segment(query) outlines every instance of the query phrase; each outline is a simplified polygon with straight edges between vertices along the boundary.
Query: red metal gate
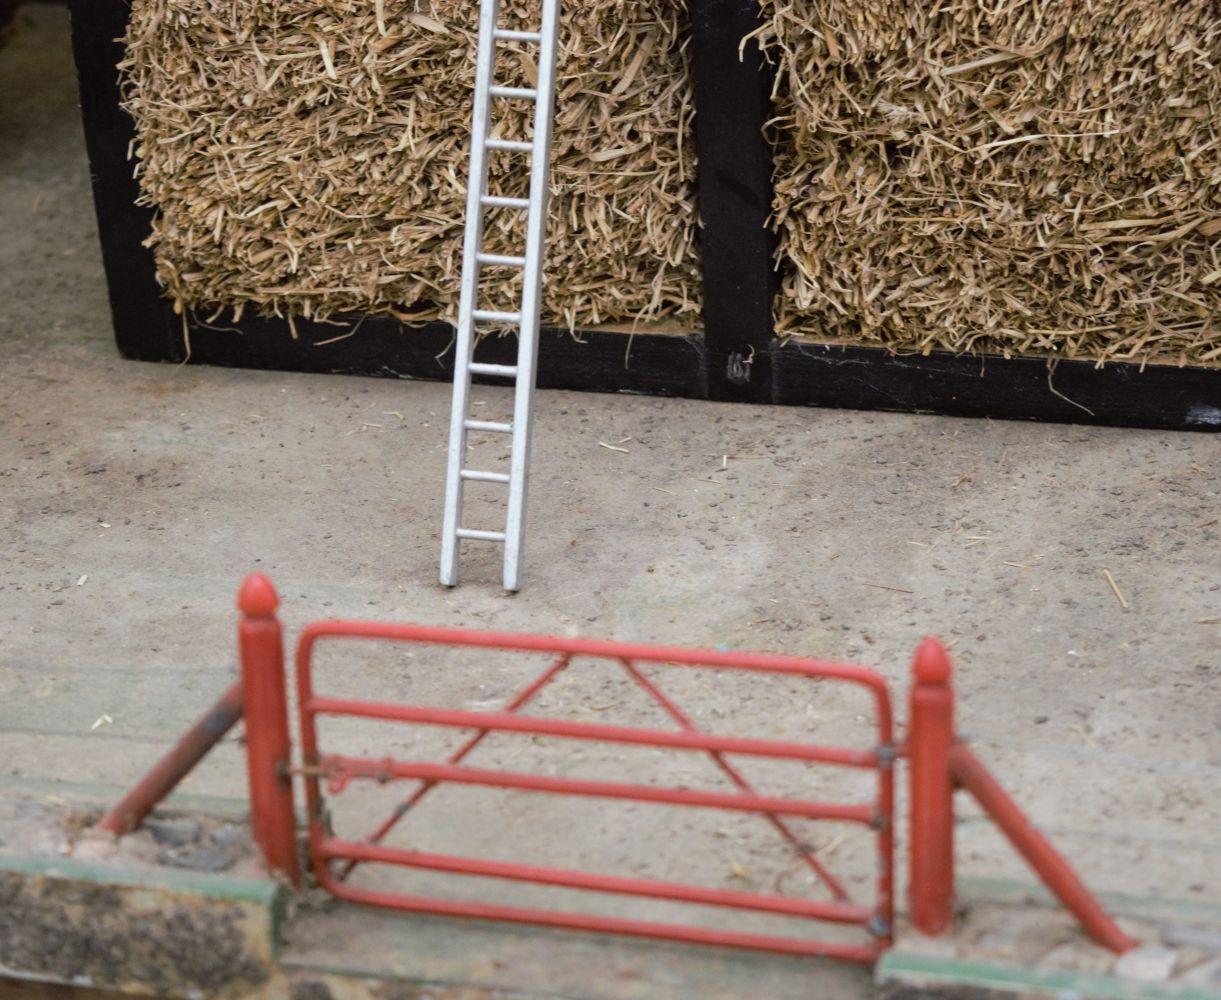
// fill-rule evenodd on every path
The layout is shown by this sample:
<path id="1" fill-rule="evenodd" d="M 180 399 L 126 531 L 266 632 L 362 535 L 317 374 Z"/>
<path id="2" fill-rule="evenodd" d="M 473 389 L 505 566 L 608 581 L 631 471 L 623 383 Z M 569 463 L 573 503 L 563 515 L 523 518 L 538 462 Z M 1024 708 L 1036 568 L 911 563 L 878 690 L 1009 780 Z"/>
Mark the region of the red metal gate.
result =
<path id="1" fill-rule="evenodd" d="M 893 925 L 893 733 L 889 690 L 882 676 L 864 668 L 790 657 L 713 652 L 605 642 L 424 627 L 323 621 L 305 629 L 297 650 L 297 675 L 311 865 L 320 884 L 340 898 L 397 909 L 808 955 L 825 955 L 872 963 L 890 943 Z M 763 816 L 830 890 L 832 900 L 820 901 L 393 848 L 380 843 L 396 822 L 439 785 L 445 783 L 745 812 Z M 555 661 L 499 711 L 473 711 L 332 698 L 314 691 L 312 662 L 315 647 L 321 639 L 359 639 L 551 654 Z M 874 703 L 877 739 L 865 750 L 703 732 L 641 667 L 646 664 L 776 675 L 842 682 L 865 689 Z M 361 861 L 589 891 L 759 912 L 863 927 L 872 937 L 860 944 L 751 933 L 505 905 L 397 894 L 349 885 L 344 878 Z M 737 791 L 705 791 L 474 768 L 462 763 L 489 733 L 514 733 L 707 753 Z M 614 662 L 674 721 L 674 730 L 647 729 L 523 715 L 525 705 L 572 664 L 575 658 Z M 320 752 L 316 721 L 319 716 L 344 716 L 474 731 L 455 753 L 441 763 L 359 758 Z M 728 758 L 730 754 L 876 771 L 876 791 L 871 802 L 845 803 L 760 795 Z M 876 896 L 868 906 L 853 901 L 839 879 L 794 835 L 788 818 L 847 822 L 873 828 L 876 841 Z M 327 831 L 322 782 L 336 795 L 352 780 L 409 780 L 421 783 L 384 824 L 362 842 L 339 839 Z"/>
<path id="2" fill-rule="evenodd" d="M 877 957 L 892 938 L 893 762 L 904 757 L 909 761 L 910 809 L 908 915 L 912 925 L 927 936 L 950 932 L 954 914 L 954 790 L 968 791 L 1095 941 L 1119 954 L 1135 946 L 1046 837 L 1027 818 L 955 731 L 952 668 L 944 646 L 930 637 L 921 644 L 914 659 L 906 742 L 894 747 L 888 689 L 880 675 L 865 669 L 787 657 L 722 653 L 407 626 L 319 623 L 305 632 L 297 654 L 305 768 L 292 768 L 281 626 L 276 615 L 278 598 L 270 579 L 255 573 L 244 581 L 239 599 L 242 678 L 98 824 L 118 837 L 138 827 L 142 819 L 244 714 L 253 833 L 271 873 L 300 888 L 292 775 L 304 771 L 309 802 L 310 859 L 321 884 L 346 899 L 395 908 L 866 961 Z M 824 903 L 468 858 L 396 850 L 380 845 L 385 833 L 434 788 L 444 782 L 729 810 L 762 815 L 797 852 L 834 898 Z M 551 653 L 555 662 L 499 712 L 471 712 L 383 704 L 319 696 L 313 692 L 311 660 L 316 641 L 330 636 Z M 858 750 L 703 733 L 639 666 L 648 662 L 680 667 L 741 671 L 845 682 L 865 689 L 875 702 L 877 738 L 872 747 Z M 342 881 L 362 861 L 860 925 L 873 935 L 868 945 L 857 946 L 502 906 L 403 896 L 355 888 Z M 739 792 L 731 794 L 547 777 L 464 767 L 462 761 L 493 731 L 705 752 Z M 677 725 L 677 731 L 597 725 L 531 717 L 518 712 L 578 657 L 615 661 Z M 319 755 L 315 722 L 318 715 L 338 715 L 475 730 L 444 763 L 408 763 Z M 826 764 L 877 772 L 876 796 L 870 804 L 837 804 L 757 795 L 727 754 Z M 794 835 L 785 817 L 848 821 L 876 828 L 877 897 L 869 908 L 852 903 L 842 883 Z M 420 785 L 380 828 L 359 844 L 338 839 L 327 833 L 320 781 L 324 777 L 339 791 L 352 778 L 419 781 Z"/>

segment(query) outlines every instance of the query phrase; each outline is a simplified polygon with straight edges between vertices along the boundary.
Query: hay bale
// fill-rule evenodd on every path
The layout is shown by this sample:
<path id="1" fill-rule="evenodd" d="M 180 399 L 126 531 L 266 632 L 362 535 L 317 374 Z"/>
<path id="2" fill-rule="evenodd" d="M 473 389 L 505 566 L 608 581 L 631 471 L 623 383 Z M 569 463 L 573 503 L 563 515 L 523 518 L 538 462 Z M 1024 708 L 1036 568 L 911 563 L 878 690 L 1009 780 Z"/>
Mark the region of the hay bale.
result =
<path id="1" fill-rule="evenodd" d="M 758 37 L 777 70 L 775 223 L 779 229 L 783 292 L 777 307 L 779 332 L 918 350 L 983 351 L 1088 358 L 1207 362 L 1221 357 L 1221 71 L 1221 10 L 1215 0 L 1184 0 L 1171 4 L 1141 0 L 1016 0 L 1006 3 L 954 0 L 930 6 L 885 0 L 763 0 L 766 25 Z"/>
<path id="2" fill-rule="evenodd" d="M 339 313 L 392 314 L 408 321 L 456 318 L 478 5 L 465 0 L 133 0 L 123 67 L 125 106 L 135 119 L 142 202 L 157 209 L 152 235 L 159 279 L 179 309 L 233 310 L 322 319 Z M 547 320 L 571 327 L 666 319 L 688 325 L 697 317 L 699 276 L 691 123 L 693 106 L 684 5 L 678 0 L 572 0 L 564 5 L 544 309 Z M 490 190 L 523 197 L 529 179 L 520 155 L 493 153 Z M 489 216 L 488 250 L 503 252 L 525 243 L 521 213 L 501 210 Z M 523 84 L 533 72 L 531 45 L 511 45 L 499 71 L 501 82 Z M 525 106 L 498 101 L 499 136 L 527 138 Z M 538 2 L 508 0 L 501 24 L 518 23 Z M 512 295 L 511 277 L 489 274 L 502 296 Z"/>

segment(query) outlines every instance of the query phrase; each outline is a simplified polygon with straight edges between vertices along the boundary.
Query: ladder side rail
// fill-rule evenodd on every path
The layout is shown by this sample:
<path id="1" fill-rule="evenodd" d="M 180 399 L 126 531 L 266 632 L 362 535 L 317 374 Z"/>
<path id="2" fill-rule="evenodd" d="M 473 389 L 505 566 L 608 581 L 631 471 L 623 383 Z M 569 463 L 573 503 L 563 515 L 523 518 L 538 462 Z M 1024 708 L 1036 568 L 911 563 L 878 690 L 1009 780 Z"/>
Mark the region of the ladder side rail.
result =
<path id="1" fill-rule="evenodd" d="M 555 103 L 555 80 L 561 0 L 543 0 L 536 90 L 526 253 L 516 378 L 508 505 L 506 522 L 503 585 L 507 591 L 519 590 L 532 426 L 532 398 L 536 381 L 542 286 L 550 178 L 550 159 Z"/>
<path id="2" fill-rule="evenodd" d="M 495 64 L 495 34 L 499 16 L 500 0 L 481 0 L 466 212 L 458 326 L 456 332 L 455 359 L 442 540 L 440 583 L 448 587 L 458 583 L 459 530 L 463 503 L 463 481 L 461 473 L 465 461 L 467 416 L 471 382 L 469 366 L 473 356 L 474 338 L 474 313 L 476 309 L 480 266 L 477 258 L 482 249 L 484 204 L 482 199 L 486 192 L 488 169 L 486 145 L 490 129 L 491 82 Z"/>

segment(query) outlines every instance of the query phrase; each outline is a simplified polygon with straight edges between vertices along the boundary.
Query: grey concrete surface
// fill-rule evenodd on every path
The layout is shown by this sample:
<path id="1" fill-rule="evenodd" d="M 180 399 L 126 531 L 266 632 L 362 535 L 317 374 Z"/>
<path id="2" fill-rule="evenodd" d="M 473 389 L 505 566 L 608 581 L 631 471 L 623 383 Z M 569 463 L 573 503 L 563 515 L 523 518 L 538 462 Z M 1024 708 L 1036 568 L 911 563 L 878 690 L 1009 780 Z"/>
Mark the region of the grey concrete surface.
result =
<path id="1" fill-rule="evenodd" d="M 234 592 L 246 571 L 265 570 L 280 586 L 290 636 L 314 617 L 345 616 L 803 654 L 865 663 L 893 680 L 899 707 L 911 653 L 922 634 L 937 633 L 954 644 L 962 730 L 1022 804 L 1100 890 L 1221 899 L 1221 587 L 1220 440 L 1214 436 L 540 392 L 524 591 L 501 595 L 497 549 L 468 548 L 461 588 L 436 586 L 448 392 L 446 385 L 136 364 L 120 360 L 113 349 L 62 13 L 30 7 L 24 31 L 0 56 L 0 721 L 0 793 L 58 796 L 131 782 L 220 692 L 234 674 Z M 703 871 L 721 885 L 762 890 L 791 875 L 787 856 L 739 826 L 689 827 L 643 812 L 562 837 L 573 817 L 554 806 L 535 827 L 519 799 L 463 812 L 462 798 L 438 799 L 434 819 L 418 816 L 418 841 L 554 848 L 573 863 L 608 856 L 638 873 Z M 776 692 L 738 678 L 679 678 L 673 689 L 702 721 L 733 731 L 869 740 L 868 719 L 830 686 Z M 485 661 L 363 650 L 327 661 L 328 683 L 391 699 L 498 704 L 530 671 Z M 610 721 L 649 718 L 621 680 L 595 673 L 592 688 L 572 681 L 542 707 Z M 958 836 L 962 872 L 1019 878 L 1022 864 L 965 802 Z M 245 793 L 239 744 L 231 739 L 186 784 L 187 792 L 236 799 Z M 549 745 L 550 767 L 608 772 L 637 766 L 628 756 L 584 756 Z M 386 731 L 335 727 L 336 744 L 386 754 Z M 387 800 L 353 792 L 354 829 L 381 816 Z M 490 419 L 507 403 L 503 391 L 477 390 Z M 496 506 L 478 494 L 472 516 L 490 526 Z M 673 780 L 716 780 L 715 772 L 677 769 Z M 480 460 L 504 459 L 494 445 L 477 445 Z M 817 842 L 839 861 L 838 839 Z"/>

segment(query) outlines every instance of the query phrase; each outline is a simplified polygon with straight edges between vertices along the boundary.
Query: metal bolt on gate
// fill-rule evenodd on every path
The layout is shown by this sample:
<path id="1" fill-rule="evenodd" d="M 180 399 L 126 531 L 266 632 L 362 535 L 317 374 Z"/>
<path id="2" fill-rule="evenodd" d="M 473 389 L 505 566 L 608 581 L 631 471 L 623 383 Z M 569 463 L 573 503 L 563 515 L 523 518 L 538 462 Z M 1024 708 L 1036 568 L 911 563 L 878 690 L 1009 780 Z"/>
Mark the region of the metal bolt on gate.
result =
<path id="1" fill-rule="evenodd" d="M 307 626 L 300 637 L 296 658 L 302 765 L 291 767 L 283 648 L 274 586 L 257 573 L 246 580 L 240 595 L 242 680 L 99 825 L 117 836 L 130 831 L 220 737 L 244 703 L 253 832 L 270 870 L 297 886 L 300 879 L 291 776 L 302 775 L 307 802 L 308 864 L 319 884 L 341 899 L 402 910 L 867 962 L 876 960 L 893 938 L 894 766 L 903 757 L 909 761 L 910 811 L 908 912 L 914 929 L 933 936 L 950 932 L 953 918 L 953 794 L 957 788 L 970 793 L 1095 941 L 1119 953 L 1134 946 L 1046 838 L 1028 820 L 969 748 L 955 737 L 951 663 L 942 644 L 924 640 L 914 658 L 906 743 L 895 745 L 889 687 L 881 675 L 864 668 L 787 656 L 743 654 L 411 625 L 324 621 Z M 794 851 L 832 898 L 814 900 L 395 848 L 381 843 L 395 824 L 443 783 L 727 811 L 761 816 Z M 314 690 L 313 655 L 320 641 L 364 640 L 548 654 L 551 664 L 498 711 L 475 711 L 337 698 Z M 874 707 L 874 739 L 865 749 L 706 733 L 662 690 L 648 666 L 689 670 L 731 671 L 844 683 L 868 692 Z M 593 892 L 747 911 L 860 927 L 868 934 L 863 944 L 744 932 L 499 904 L 400 894 L 354 886 L 345 879 L 360 863 L 375 863 Z M 466 758 L 493 732 L 706 753 L 735 790 L 719 791 L 554 776 L 469 766 Z M 673 729 L 653 729 L 534 716 L 523 710 L 577 658 L 614 662 L 674 723 Z M 468 731 L 471 735 L 444 761 L 428 762 L 322 753 L 317 724 L 319 717 L 350 717 Z M 733 757 L 805 762 L 872 773 L 874 791 L 869 801 L 841 802 L 760 794 L 732 761 Z M 844 883 L 794 834 L 793 819 L 845 822 L 871 829 L 877 865 L 872 900 L 853 901 Z M 337 838 L 328 829 L 323 789 L 337 796 L 351 781 L 401 781 L 418 783 L 385 821 L 360 842 Z"/>

